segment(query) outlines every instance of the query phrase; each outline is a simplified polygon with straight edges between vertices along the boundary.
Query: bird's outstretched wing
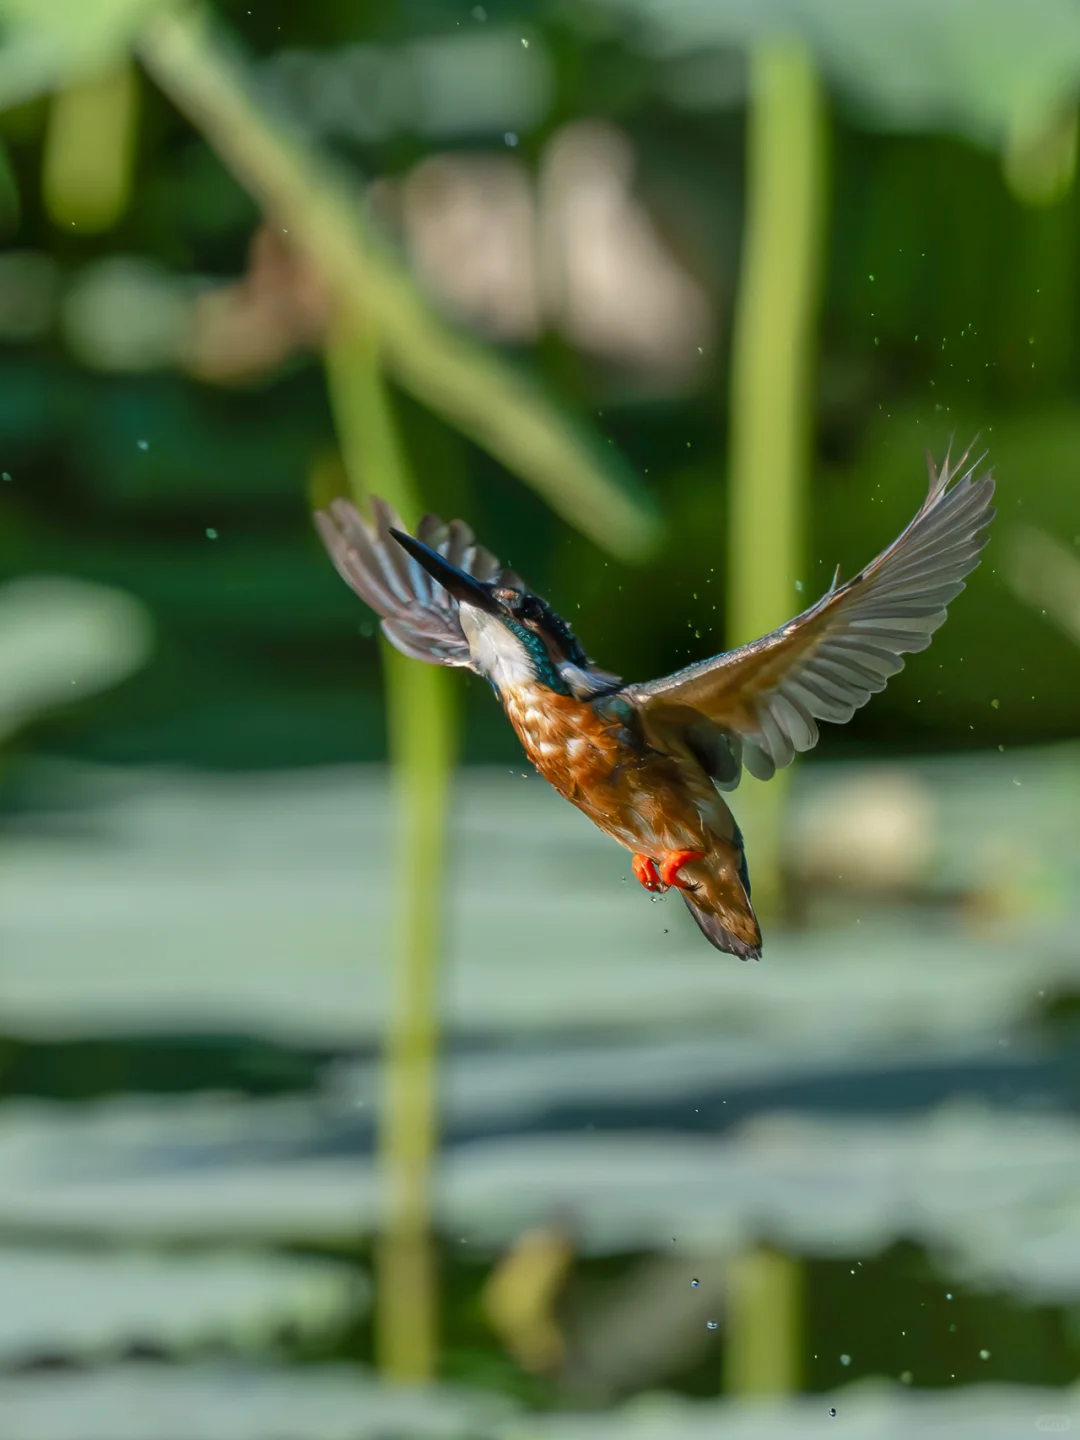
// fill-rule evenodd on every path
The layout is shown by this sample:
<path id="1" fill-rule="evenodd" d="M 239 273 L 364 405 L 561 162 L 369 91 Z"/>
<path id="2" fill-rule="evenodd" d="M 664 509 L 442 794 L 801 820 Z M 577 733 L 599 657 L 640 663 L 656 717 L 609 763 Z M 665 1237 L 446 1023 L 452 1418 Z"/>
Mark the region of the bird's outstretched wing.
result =
<path id="1" fill-rule="evenodd" d="M 928 453 L 929 491 L 925 502 L 901 536 L 848 583 L 833 586 L 815 605 L 774 632 L 754 642 L 646 684 L 628 686 L 622 693 L 637 708 L 649 742 L 661 750 L 694 754 L 723 789 L 737 786 L 743 762 L 754 776 L 765 779 L 818 741 L 818 719 L 843 724 L 903 666 L 902 653 L 923 650 L 946 617 L 946 606 L 964 587 L 964 578 L 977 566 L 993 511 L 990 504 L 994 486 L 990 473 L 974 479 L 978 461 L 962 474 L 969 451 L 951 469 L 947 455 L 939 473 Z"/>
<path id="2" fill-rule="evenodd" d="M 368 523 L 350 501 L 337 499 L 313 517 L 321 537 L 341 577 L 381 617 L 382 629 L 388 640 L 403 654 L 429 663 L 468 667 L 470 663 L 469 648 L 458 619 L 456 601 L 390 536 L 390 529 L 405 529 L 392 507 L 375 495 L 370 499 L 374 523 Z M 429 513 L 418 524 L 415 537 L 478 580 L 523 589 L 522 581 L 514 572 L 503 568 L 494 555 L 476 543 L 472 530 L 459 519 L 446 524 Z"/>

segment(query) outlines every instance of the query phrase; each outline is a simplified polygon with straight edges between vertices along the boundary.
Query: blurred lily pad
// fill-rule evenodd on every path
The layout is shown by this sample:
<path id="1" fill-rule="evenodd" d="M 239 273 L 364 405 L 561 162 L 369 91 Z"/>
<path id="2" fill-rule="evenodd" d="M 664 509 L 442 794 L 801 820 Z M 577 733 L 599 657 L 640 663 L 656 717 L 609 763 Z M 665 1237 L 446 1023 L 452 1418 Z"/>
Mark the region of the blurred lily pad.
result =
<path id="1" fill-rule="evenodd" d="M 999 145 L 1009 131 L 1034 131 L 1080 95 L 1080 11 L 1068 0 L 1033 0 L 1021 7 L 1004 0 L 880 0 L 869 6 L 854 0 L 722 0 L 708 5 L 696 0 L 593 0 L 599 7 L 625 20 L 644 47 L 660 58 L 690 57 L 716 51 L 716 102 L 729 104 L 732 94 L 730 67 L 722 53 L 748 48 L 769 37 L 801 38 L 813 52 L 826 77 L 872 127 L 900 131 L 951 131 L 988 145 Z M 707 92 L 699 66 L 695 93 L 699 101 Z"/>
<path id="2" fill-rule="evenodd" d="M 277 1325 L 287 1324 L 312 1331 L 343 1325 L 349 1316 L 366 1308 L 369 1288 L 364 1277 L 352 1267 L 321 1260 L 213 1249 L 180 1255 L 108 1250 L 90 1251 L 34 1248 L 0 1249 L 0 1279 L 9 1302 L 0 1318 L 0 1357 L 9 1364 L 44 1354 L 91 1354 L 149 1340 L 162 1348 L 180 1348 L 228 1335 L 232 1340 L 269 1338 Z"/>
<path id="3" fill-rule="evenodd" d="M 121 591 L 65 577 L 32 577 L 18 578 L 0 589 L 0 737 L 11 733 L 39 712 L 76 700 L 117 683 L 147 660 L 152 648 L 152 627 L 147 610 L 137 599 Z"/>

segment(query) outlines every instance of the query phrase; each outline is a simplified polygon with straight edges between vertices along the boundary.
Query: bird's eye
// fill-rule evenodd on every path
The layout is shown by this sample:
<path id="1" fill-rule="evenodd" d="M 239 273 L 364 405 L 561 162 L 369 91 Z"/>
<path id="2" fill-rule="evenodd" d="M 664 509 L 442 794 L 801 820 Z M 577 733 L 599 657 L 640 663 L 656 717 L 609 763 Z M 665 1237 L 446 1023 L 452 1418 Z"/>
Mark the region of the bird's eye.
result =
<path id="1" fill-rule="evenodd" d="M 516 608 L 517 616 L 526 621 L 534 622 L 541 619 L 543 612 L 541 604 L 535 597 L 527 595 L 522 597 Z"/>

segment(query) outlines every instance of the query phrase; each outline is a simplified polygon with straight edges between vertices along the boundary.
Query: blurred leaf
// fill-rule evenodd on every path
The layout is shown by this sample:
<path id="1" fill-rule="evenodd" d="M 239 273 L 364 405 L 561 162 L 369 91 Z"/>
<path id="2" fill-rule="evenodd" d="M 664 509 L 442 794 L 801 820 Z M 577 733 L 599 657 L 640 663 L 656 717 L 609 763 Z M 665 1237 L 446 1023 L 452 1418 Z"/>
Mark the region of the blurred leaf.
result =
<path id="1" fill-rule="evenodd" d="M 1007 0 L 879 0 L 870 5 L 854 0 L 699 0 L 594 0 L 594 4 L 631 22 L 636 37 L 657 56 L 682 57 L 733 48 L 747 51 L 767 36 L 798 36 L 809 45 L 826 77 L 858 108 L 869 125 L 894 130 L 951 130 L 996 148 L 1015 131 L 1032 134 L 1080 94 L 1080 9 L 1070 0 L 1031 0 L 1022 6 Z M 719 53 L 715 61 L 717 102 L 731 99 L 730 74 Z"/>
<path id="2" fill-rule="evenodd" d="M 555 1312 L 555 1306 L 564 1287 L 574 1259 L 574 1251 L 568 1235 L 554 1226 L 528 1230 L 503 1256 L 485 1284 L 481 1299 L 489 1323 L 525 1370 L 540 1373 L 553 1369 L 564 1359 L 566 1346 Z"/>
<path id="3" fill-rule="evenodd" d="M 1020 526 L 1006 534 L 1006 573 L 1010 583 L 1018 595 L 1041 614 L 1052 619 L 1069 638 L 1080 645 L 1080 561 L 1074 551 L 1036 527 Z"/>
<path id="4" fill-rule="evenodd" d="M 123 592 L 63 577 L 28 577 L 10 583 L 0 591 L 0 735 L 7 735 L 38 712 L 76 700 L 116 683 L 145 661 L 151 650 L 151 624 L 142 603 Z"/>
<path id="5" fill-rule="evenodd" d="M 149 14 L 162 0 L 0 0 L 0 24 L 3 28 L 4 43 L 0 49 L 0 110 L 28 102 L 47 90 L 91 76 L 112 66 L 122 57 Z"/>
<path id="6" fill-rule="evenodd" d="M 345 307 L 362 325 L 367 317 L 378 335 L 381 357 L 393 378 L 536 488 L 553 508 L 609 550 L 632 557 L 646 553 L 658 537 L 660 523 L 646 491 L 615 453 L 585 427 L 574 423 L 530 381 L 497 354 L 446 324 L 427 304 L 406 271 L 367 226 L 345 183 L 336 182 L 298 140 L 280 130 L 249 95 L 243 74 L 212 45 L 205 24 L 176 11 L 158 16 L 142 36 L 139 53 L 150 72 L 179 108 L 184 111 L 258 200 L 271 222 L 281 225 L 318 265 Z"/>

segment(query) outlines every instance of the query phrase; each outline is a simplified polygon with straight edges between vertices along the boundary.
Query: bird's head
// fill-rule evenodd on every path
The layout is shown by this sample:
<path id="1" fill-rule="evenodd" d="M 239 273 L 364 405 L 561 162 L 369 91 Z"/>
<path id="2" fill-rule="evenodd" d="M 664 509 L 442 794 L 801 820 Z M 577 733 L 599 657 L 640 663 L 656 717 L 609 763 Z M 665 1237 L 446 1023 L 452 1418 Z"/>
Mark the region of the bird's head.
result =
<path id="1" fill-rule="evenodd" d="M 590 679 L 588 659 L 567 623 L 540 597 L 498 581 L 482 583 L 412 536 L 392 528 L 393 537 L 457 603 L 459 619 L 469 647 L 473 665 L 501 692 L 538 684 L 561 694 L 593 693 L 598 687 Z"/>

